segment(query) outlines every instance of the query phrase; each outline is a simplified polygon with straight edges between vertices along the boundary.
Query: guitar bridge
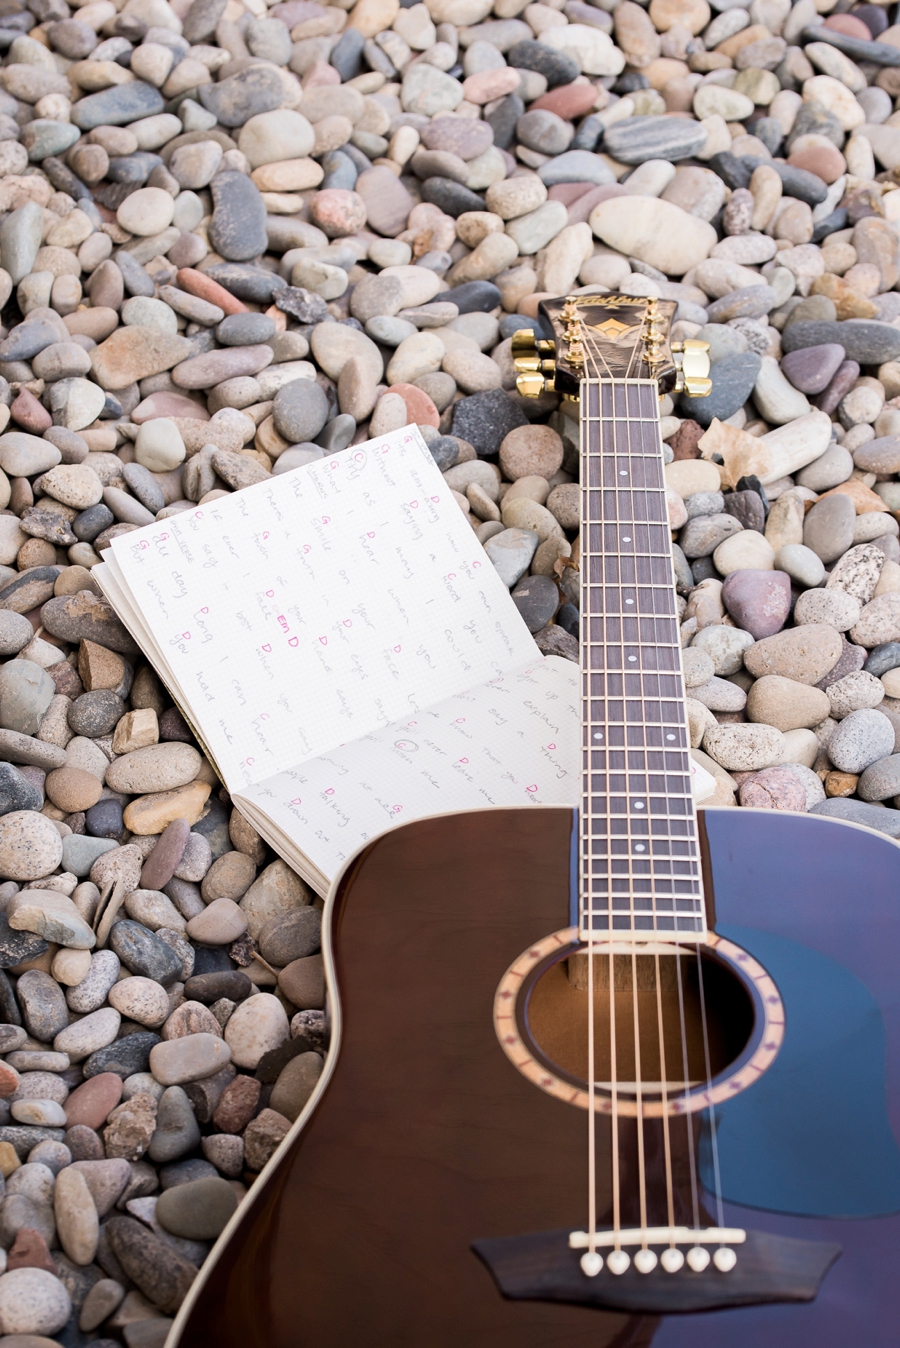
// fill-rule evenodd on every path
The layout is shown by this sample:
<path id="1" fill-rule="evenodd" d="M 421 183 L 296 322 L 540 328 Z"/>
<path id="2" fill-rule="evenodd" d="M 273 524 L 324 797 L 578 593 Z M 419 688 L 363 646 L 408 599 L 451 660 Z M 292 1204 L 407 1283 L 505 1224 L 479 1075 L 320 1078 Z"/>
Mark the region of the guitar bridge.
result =
<path id="1" fill-rule="evenodd" d="M 746 1231 L 735 1266 L 724 1271 L 708 1258 L 704 1269 L 693 1268 L 689 1260 L 676 1272 L 667 1272 L 662 1262 L 643 1274 L 633 1261 L 619 1274 L 609 1268 L 609 1256 L 602 1271 L 593 1277 L 583 1271 L 578 1249 L 572 1248 L 569 1231 L 553 1231 L 474 1241 L 471 1248 L 488 1269 L 502 1295 L 511 1300 L 542 1300 L 637 1314 L 658 1315 L 692 1313 L 762 1304 L 807 1302 L 814 1299 L 827 1272 L 840 1255 L 841 1247 L 834 1243 L 803 1241 L 762 1232 Z M 699 1235 L 712 1242 L 713 1232 L 685 1230 L 693 1242 Z M 719 1248 L 732 1248 L 724 1240 Z"/>

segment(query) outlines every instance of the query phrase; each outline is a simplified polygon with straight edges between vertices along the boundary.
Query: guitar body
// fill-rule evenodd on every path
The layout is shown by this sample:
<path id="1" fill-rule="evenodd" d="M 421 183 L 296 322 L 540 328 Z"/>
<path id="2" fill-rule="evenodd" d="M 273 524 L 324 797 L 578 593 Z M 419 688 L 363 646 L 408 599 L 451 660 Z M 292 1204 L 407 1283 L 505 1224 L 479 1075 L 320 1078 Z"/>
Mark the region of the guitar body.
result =
<path id="1" fill-rule="evenodd" d="M 748 950 L 773 975 L 786 1008 L 786 1038 L 776 1062 L 757 1084 L 715 1112 L 726 1225 L 841 1246 L 815 1300 L 682 1315 L 628 1314 L 548 1301 L 505 1299 L 471 1245 L 478 1240 L 585 1227 L 587 1115 L 537 1088 L 513 1066 L 498 1044 L 492 1018 L 495 991 L 506 970 L 530 944 L 570 925 L 573 814 L 566 809 L 538 808 L 444 816 L 399 828 L 374 841 L 346 870 L 326 907 L 325 938 L 336 1045 L 315 1102 L 244 1205 L 180 1311 L 168 1348 L 644 1348 L 848 1348 L 894 1348 L 900 1306 L 895 1254 L 900 1244 L 900 903 L 900 848 L 866 829 L 816 817 L 737 809 L 704 812 L 701 833 L 708 904 L 714 901 L 714 930 Z M 611 1181 L 606 1129 L 598 1131 L 599 1212 Z M 700 1142 L 701 1177 L 712 1174 L 709 1127 Z"/>

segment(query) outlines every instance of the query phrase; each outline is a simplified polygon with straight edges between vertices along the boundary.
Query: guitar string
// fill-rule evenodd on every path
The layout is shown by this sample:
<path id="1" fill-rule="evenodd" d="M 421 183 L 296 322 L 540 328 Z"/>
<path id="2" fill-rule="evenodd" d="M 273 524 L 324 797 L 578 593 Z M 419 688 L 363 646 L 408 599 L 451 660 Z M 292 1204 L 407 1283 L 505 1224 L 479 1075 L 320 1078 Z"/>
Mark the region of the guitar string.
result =
<path id="1" fill-rule="evenodd" d="M 647 1204 L 644 1109 L 640 1044 L 640 1007 L 636 943 L 632 935 L 631 948 L 632 1006 L 635 1071 L 636 1131 L 640 1225 L 642 1233 L 642 1250 L 647 1251 Z M 627 473 L 628 482 L 627 507 L 633 531 L 637 523 L 637 509 L 634 487 L 634 474 L 637 461 L 632 458 L 632 424 L 631 417 L 632 389 L 627 385 L 611 391 L 613 416 L 616 412 L 615 402 L 618 391 L 624 413 L 625 445 L 628 467 L 620 470 L 619 441 L 622 422 L 617 416 L 613 423 L 614 459 L 616 474 Z M 635 841 L 632 835 L 633 805 L 630 800 L 628 727 L 626 723 L 623 735 L 623 757 L 625 773 L 626 808 L 625 814 L 631 929 L 633 935 L 637 929 L 635 899 L 634 854 Z M 621 675 L 624 693 L 626 675 L 625 662 L 625 617 L 620 622 L 621 654 Z M 638 574 L 637 556 L 633 557 L 635 584 L 635 622 L 640 633 Z M 623 566 L 619 563 L 619 607 L 623 608 Z M 635 357 L 636 341 L 628 367 L 630 373 Z M 620 541 L 617 537 L 617 557 L 621 558 Z M 640 394 L 635 390 L 635 397 L 640 401 Z M 646 746 L 643 758 L 646 765 Z M 649 821 L 647 825 L 649 843 Z"/>
<path id="2" fill-rule="evenodd" d="M 693 1225 L 694 1231 L 699 1230 L 700 1216 L 699 1189 L 694 1149 L 694 1123 L 692 1113 L 686 1109 L 685 1114 Z M 689 1062 L 686 1029 L 686 1017 L 684 999 L 682 956 L 681 947 L 676 944 L 676 969 L 681 1037 L 683 1077 L 685 1098 L 689 1092 Z"/>
<path id="3" fill-rule="evenodd" d="M 674 1211 L 671 1152 L 668 1115 L 668 1094 L 666 1079 L 662 992 L 658 951 L 655 956 L 656 991 L 657 995 L 657 1025 L 660 1041 L 660 1073 L 663 1086 L 663 1125 L 668 1218 L 670 1226 L 674 1224 Z M 642 1152 L 643 1116 L 639 1046 L 639 1026 L 636 963 L 636 953 L 632 948 L 632 987 L 633 993 L 636 1054 L 636 1082 L 638 1094 L 638 1122 L 639 1152 Z M 588 890 L 590 901 L 588 906 L 589 918 L 588 930 L 589 936 L 589 1000 L 591 1019 L 589 1038 L 593 1040 L 593 953 L 594 931 L 593 896 Z M 615 1008 L 614 985 L 614 963 L 611 948 L 610 951 L 611 1052 L 611 1062 L 614 1112 L 617 1116 L 615 1108 L 617 1093 L 617 1076 L 612 1059 L 615 1053 L 614 1006 Z M 629 847 L 628 858 L 628 868 L 630 884 L 630 913 L 632 929 L 636 929 L 634 900 L 635 898 L 631 830 L 631 815 L 629 810 L 626 815 Z M 685 1059 L 684 1084 L 685 1094 L 688 1089 L 688 1078 L 686 1062 L 686 1053 L 687 1049 L 679 953 L 678 962 L 678 978 L 679 1014 L 683 1055 Z M 642 1153 L 640 1159 L 641 1179 L 640 1183 L 642 1216 L 641 1217 L 642 1227 L 646 1229 L 646 1192 Z M 590 1140 L 594 1141 L 594 1108 L 593 1055 L 592 1052 L 590 1065 L 591 1073 L 590 1098 L 591 1108 Z M 632 426 L 629 408 L 629 391 L 623 388 L 622 392 L 625 398 L 625 415 L 627 438 L 630 442 Z M 614 407 L 611 407 L 614 446 L 613 463 L 618 464 L 617 421 Z M 614 1118 L 614 1189 L 618 1178 L 617 1149 L 618 1119 Z M 607 781 L 607 829 L 608 848 L 611 841 L 611 806 Z M 693 1172 L 693 1152 L 689 1145 L 692 1175 L 692 1192 L 696 1212 L 698 1207 L 695 1182 Z M 608 918 L 610 933 L 610 942 L 612 935 L 612 894 L 608 899 Z M 601 401 L 600 374 L 595 361 L 591 360 L 598 383 L 597 396 Z M 634 345 L 629 363 L 629 373 L 632 368 L 637 354 L 637 344 Z M 590 480 L 590 467 L 586 455 L 585 492 Z M 598 408 L 598 431 L 602 431 L 602 403 Z M 629 488 L 633 516 L 635 508 L 633 482 Z M 654 635 L 658 637 L 658 625 L 653 614 Z M 623 722 L 623 738 L 627 740 L 627 724 Z M 608 647 L 604 622 L 604 652 Z M 591 1182 L 591 1196 L 593 1201 L 595 1194 L 594 1183 Z M 591 1221 L 592 1250 L 593 1249 L 594 1225 Z M 626 755 L 626 783 L 627 781 L 627 745 L 623 745 Z M 585 874 L 584 879 L 586 889 L 589 883 L 589 875 Z M 619 594 L 621 610 L 621 573 L 620 575 Z M 587 429 L 589 432 L 590 409 L 588 409 Z M 644 762 L 646 774 L 646 743 L 644 749 Z M 614 402 L 614 392 L 610 388 L 610 398 Z M 587 753 L 589 759 L 591 744 L 589 739 Z M 618 1230 L 619 1222 L 615 1219 L 615 1229 Z M 590 556 L 590 542 L 588 538 L 588 551 Z M 601 353 L 604 365 L 608 365 Z M 686 1121 L 690 1128 L 690 1116 Z M 601 468 L 602 466 L 602 443 L 601 445 Z M 609 748 L 608 742 L 606 749 L 608 756 Z M 646 491 L 646 487 L 642 485 L 642 490 Z M 623 661 L 623 679 L 625 670 Z M 589 603 L 586 607 L 590 613 Z M 619 1206 L 615 1203 L 614 1210 Z"/>
<path id="4" fill-rule="evenodd" d="M 704 1051 L 710 1135 L 717 1223 L 720 1228 L 724 1226 L 724 1213 L 721 1188 L 715 1108 L 712 1098 L 712 1073 L 705 999 L 702 963 L 699 946 L 697 950 L 697 959 Z"/>
<path id="5" fill-rule="evenodd" d="M 660 1071 L 667 1219 L 670 1230 L 674 1225 L 674 1201 L 672 1164 L 668 1112 L 668 1100 L 660 958 L 658 950 L 654 954 L 654 967 Z M 630 376 L 644 333 L 644 327 L 649 325 L 645 308 L 639 336 L 634 346 L 628 368 Z M 649 784 L 648 780 L 647 823 L 648 849 L 652 859 L 652 842 L 649 803 Z M 647 1229 L 646 1202 L 642 1192 L 642 1228 Z M 641 1169 L 643 1173 L 643 1126 L 637 1131 L 641 1150 Z M 655 613 L 653 614 L 653 636 L 658 640 L 659 632 Z M 648 771 L 646 738 L 644 734 L 645 743 L 643 756 L 645 775 Z M 638 611 L 636 617 L 639 640 L 641 627 L 640 607 L 636 604 Z M 638 999 L 636 989 L 634 996 L 636 1026 L 638 1015 Z M 633 979 L 636 985 L 636 962 L 633 948 Z M 642 1099 L 638 1096 L 639 1118 L 642 1114 Z M 632 489 L 632 518 L 636 519 Z M 642 480 L 642 489 L 646 494 L 647 484 Z M 637 581 L 637 557 L 635 556 L 635 577 Z M 639 1045 L 639 1032 L 636 1028 L 636 1041 Z M 670 1239 L 670 1247 L 675 1248 L 674 1239 Z M 638 394 L 639 411 L 643 412 Z M 627 408 L 628 392 L 626 388 L 625 393 Z M 627 442 L 631 445 L 630 430 Z M 640 1081 L 639 1067 L 636 1080 Z M 644 447 L 642 430 L 642 452 Z M 643 1248 L 647 1248 L 645 1240 Z"/>
<path id="6" fill-rule="evenodd" d="M 617 1069 L 617 1044 L 614 955 L 612 941 L 612 912 L 611 896 L 609 900 L 608 967 L 609 1031 L 610 1042 L 612 1211 L 615 1252 L 620 1252 L 621 1202 Z M 587 901 L 589 953 L 594 943 L 594 910 L 590 860 L 592 810 L 590 802 L 591 755 L 593 747 L 591 736 L 590 698 L 593 688 L 589 654 L 583 659 L 588 668 L 582 687 L 588 698 L 586 772 L 586 798 L 582 824 L 584 840 L 582 849 L 584 893 Z M 600 478 L 598 485 L 602 488 L 603 445 L 602 440 L 602 388 L 599 371 L 593 361 L 597 381 L 595 396 L 589 386 L 583 390 L 586 399 L 588 416 L 583 422 L 584 520 L 588 520 L 592 466 L 590 424 L 592 395 L 597 397 L 596 467 Z M 596 1237 L 596 1172 L 590 1161 L 595 1155 L 596 1121 L 595 1091 L 591 1090 L 589 1104 L 589 1207 L 595 1218 L 588 1235 L 592 1242 Z M 607 790 L 606 837 L 611 838 L 611 801 Z M 588 533 L 588 563 L 584 573 L 590 580 L 591 560 L 590 538 Z M 591 607 L 588 589 L 587 615 L 582 616 L 582 623 L 588 622 Z M 593 985 L 593 965 L 589 956 L 589 976 Z M 592 1059 L 588 1068 L 593 1078 L 594 1064 Z M 608 759 L 609 749 L 607 732 L 605 750 Z M 590 647 L 582 644 L 582 651 L 590 652 Z M 593 1034 L 591 1026 L 589 1031 L 592 1042 Z M 604 621 L 604 650 L 606 642 Z"/>

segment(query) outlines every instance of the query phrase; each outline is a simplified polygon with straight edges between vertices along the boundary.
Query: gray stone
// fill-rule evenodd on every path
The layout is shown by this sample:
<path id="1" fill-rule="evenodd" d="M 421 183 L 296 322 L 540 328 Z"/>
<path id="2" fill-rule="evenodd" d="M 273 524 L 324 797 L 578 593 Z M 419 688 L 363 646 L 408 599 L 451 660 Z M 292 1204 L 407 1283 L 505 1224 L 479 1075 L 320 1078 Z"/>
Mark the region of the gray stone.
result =
<path id="1" fill-rule="evenodd" d="M 273 408 L 273 415 L 276 431 L 292 444 L 312 441 L 319 435 L 328 419 L 329 405 L 327 396 L 319 384 L 312 379 L 295 379 L 276 393 Z"/>
<path id="2" fill-rule="evenodd" d="M 812 807 L 809 813 L 862 825 L 894 838 L 900 838 L 900 811 L 888 809 L 850 798 L 834 798 L 823 801 Z"/>
<path id="3" fill-rule="evenodd" d="M 216 114 L 219 123 L 226 127 L 240 127 L 253 116 L 280 108 L 285 96 L 285 86 L 273 66 L 251 65 L 222 81 L 201 86 L 199 90 L 200 103 L 208 110 Z"/>
<path id="4" fill-rule="evenodd" d="M 226 170 L 217 174 L 210 185 L 214 204 L 213 214 L 209 229 L 210 242 L 217 252 L 230 261 L 243 262 L 256 257 L 265 252 L 267 247 L 266 212 L 262 198 L 254 183 L 245 174 L 235 170 Z M 268 72 L 267 67 L 255 66 L 248 69 Z M 215 89 L 223 86 L 208 85 L 204 89 Z"/>
<path id="5" fill-rule="evenodd" d="M 858 793 L 864 801 L 880 801 L 900 795 L 900 754 L 891 754 L 873 763 L 862 772 L 858 787 Z"/>
<path id="6" fill-rule="evenodd" d="M 846 494 L 841 493 L 833 496 L 827 496 L 815 504 L 805 517 L 803 532 L 803 544 L 812 550 L 826 564 L 836 561 L 852 546 L 854 525 L 856 514 L 852 499 Z"/>
<path id="7" fill-rule="evenodd" d="M 674 162 L 695 155 L 706 143 L 706 130 L 699 122 L 677 117 L 637 116 L 623 119 L 613 124 L 604 135 L 604 150 L 614 158 L 627 164 L 639 164 L 652 159 L 662 159 Z"/>
<path id="8" fill-rule="evenodd" d="M 125 966 L 134 974 L 154 979 L 167 987 L 178 978 L 181 972 L 181 961 L 171 949 L 154 933 L 139 923 L 126 919 L 114 925 L 110 934 L 110 945 Z"/>
<path id="9" fill-rule="evenodd" d="M 760 356 L 753 352 L 745 352 L 726 357 L 716 362 L 712 393 L 707 398 L 692 398 L 682 394 L 680 400 L 679 415 L 695 420 L 707 428 L 713 419 L 726 420 L 736 412 L 750 396 L 757 379 L 762 364 Z"/>
<path id="10" fill-rule="evenodd" d="M 163 1093 L 158 1102 L 156 1122 L 156 1127 L 147 1152 L 150 1159 L 158 1164 L 172 1161 L 196 1147 L 200 1139 L 200 1130 L 188 1097 L 180 1086 L 170 1086 Z"/>
<path id="11" fill-rule="evenodd" d="M 887 323 L 863 319 L 853 319 L 840 322 L 832 322 L 819 320 L 799 321 L 786 326 L 782 335 L 782 348 L 787 353 L 806 347 L 836 344 L 844 348 L 848 360 L 857 362 L 861 365 L 876 365 L 896 359 L 900 354 L 900 331 Z"/>
<path id="12" fill-rule="evenodd" d="M 74 104 L 71 113 L 73 123 L 84 132 L 103 125 L 119 126 L 160 113 L 164 110 L 164 101 L 158 89 L 141 81 L 114 86 L 86 96 Z"/>
<path id="13" fill-rule="evenodd" d="M 49 1043 L 68 1025 L 69 1015 L 63 990 L 50 975 L 37 970 L 31 970 L 21 976 L 17 986 L 17 995 L 22 1012 L 25 1027 L 32 1036 L 44 1043 Z"/>
<path id="14" fill-rule="evenodd" d="M 0 725 L 5 729 L 31 736 L 37 733 L 43 716 L 56 692 L 55 685 L 49 675 L 37 665 L 28 660 L 14 660 L 6 663 L 0 670 Z"/>
<path id="15" fill-rule="evenodd" d="M 827 745 L 827 754 L 836 768 L 847 773 L 860 774 L 872 765 L 893 755 L 894 741 L 894 727 L 885 715 L 874 709 L 862 709 L 851 713 L 843 719 L 832 733 Z"/>

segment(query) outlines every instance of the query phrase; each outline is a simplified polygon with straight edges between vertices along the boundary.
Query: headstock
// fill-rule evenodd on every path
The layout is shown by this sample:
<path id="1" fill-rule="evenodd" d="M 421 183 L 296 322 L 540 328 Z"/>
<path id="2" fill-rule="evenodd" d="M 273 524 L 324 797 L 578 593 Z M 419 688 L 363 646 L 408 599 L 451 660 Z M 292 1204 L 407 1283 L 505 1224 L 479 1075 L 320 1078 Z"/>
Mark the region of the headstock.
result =
<path id="1" fill-rule="evenodd" d="M 518 330 L 511 340 L 519 394 L 535 398 L 545 391 L 555 391 L 578 399 L 582 379 L 592 377 L 611 379 L 657 379 L 661 394 L 685 390 L 693 398 L 710 394 L 708 344 L 691 340 L 669 344 L 668 334 L 677 305 L 674 301 L 632 296 L 580 294 L 542 302 L 539 307 L 554 334 L 554 341 L 538 340 L 532 330 Z"/>

